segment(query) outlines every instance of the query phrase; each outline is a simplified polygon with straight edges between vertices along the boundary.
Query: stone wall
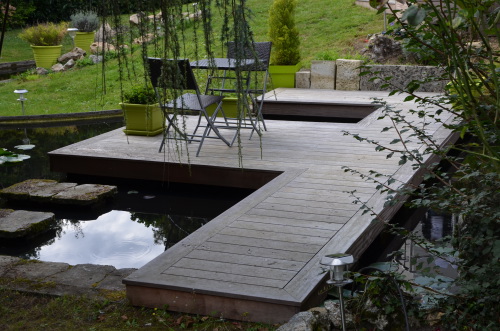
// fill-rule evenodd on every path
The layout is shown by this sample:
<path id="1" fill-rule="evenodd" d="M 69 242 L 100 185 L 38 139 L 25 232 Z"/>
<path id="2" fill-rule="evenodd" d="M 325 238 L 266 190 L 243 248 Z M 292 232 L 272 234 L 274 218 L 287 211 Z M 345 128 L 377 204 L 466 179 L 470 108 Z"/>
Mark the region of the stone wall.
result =
<path id="1" fill-rule="evenodd" d="M 412 81 L 424 81 L 417 90 L 423 92 L 443 92 L 445 86 L 447 82 L 439 79 L 443 72 L 441 68 L 430 66 L 396 65 L 368 65 L 361 68 L 363 61 L 359 60 L 353 60 L 339 59 L 335 61 L 312 61 L 311 66 L 311 70 L 305 70 L 299 71 L 296 75 L 296 88 L 350 90 L 383 91 L 389 91 L 403 88 Z M 359 75 L 368 70 L 370 74 Z M 387 81 L 385 77 L 393 77 Z M 383 86 L 390 82 L 390 86 Z"/>

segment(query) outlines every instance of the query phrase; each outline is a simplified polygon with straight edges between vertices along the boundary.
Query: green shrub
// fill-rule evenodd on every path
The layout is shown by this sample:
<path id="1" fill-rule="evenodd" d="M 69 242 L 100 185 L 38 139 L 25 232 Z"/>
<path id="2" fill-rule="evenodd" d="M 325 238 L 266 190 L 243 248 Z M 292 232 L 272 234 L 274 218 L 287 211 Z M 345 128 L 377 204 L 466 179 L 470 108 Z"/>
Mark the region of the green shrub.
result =
<path id="1" fill-rule="evenodd" d="M 99 26 L 99 19 L 97 15 L 94 11 L 79 11 L 74 14 L 70 16 L 71 22 L 71 26 L 78 29 L 80 33 L 81 32 L 91 32 L 96 30 Z"/>
<path id="2" fill-rule="evenodd" d="M 157 98 L 155 92 L 152 87 L 143 85 L 134 86 L 123 94 L 123 100 L 125 103 L 136 104 L 153 104 L 157 103 Z"/>
<path id="3" fill-rule="evenodd" d="M 89 57 L 85 57 L 85 58 L 80 59 L 76 61 L 76 67 L 79 68 L 85 67 L 87 66 L 91 66 L 95 64 L 93 60 Z"/>
<path id="4" fill-rule="evenodd" d="M 297 4 L 296 0 L 274 0 L 274 1 L 269 10 L 269 37 L 273 44 L 273 51 L 271 54 L 271 63 L 275 65 L 294 65 L 300 62 L 300 53 L 299 49 L 300 45 L 299 32 L 296 27 L 294 18 L 295 10 Z"/>
<path id="5" fill-rule="evenodd" d="M 52 23 L 44 23 L 24 29 L 19 35 L 19 38 L 35 46 L 54 46 L 61 45 L 63 38 L 67 32 L 67 23 L 62 23 L 58 24 Z"/>

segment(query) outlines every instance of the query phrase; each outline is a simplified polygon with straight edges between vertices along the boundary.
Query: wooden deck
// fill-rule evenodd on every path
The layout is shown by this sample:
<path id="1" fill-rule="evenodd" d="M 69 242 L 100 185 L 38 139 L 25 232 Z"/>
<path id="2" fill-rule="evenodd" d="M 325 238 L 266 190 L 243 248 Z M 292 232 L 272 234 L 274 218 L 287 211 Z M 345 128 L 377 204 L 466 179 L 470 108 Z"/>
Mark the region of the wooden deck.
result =
<path id="1" fill-rule="evenodd" d="M 240 159 L 237 146 L 228 147 L 218 140 L 209 140 L 204 145 L 198 158 L 194 156 L 198 144 L 189 147 L 189 156 L 174 149 L 178 147 L 170 140 L 167 153 L 157 153 L 161 137 L 125 136 L 120 129 L 49 153 L 53 171 L 136 178 L 193 182 L 259 188 L 252 194 L 125 279 L 128 297 L 132 304 L 153 307 L 168 305 L 169 310 L 200 314 L 213 314 L 225 318 L 266 322 L 284 322 L 296 313 L 318 303 L 324 297 L 325 285 L 319 262 L 323 255 L 346 251 L 358 258 L 380 231 L 380 225 L 370 222 L 371 216 L 362 213 L 347 192 L 356 190 L 357 194 L 388 219 L 396 212 L 398 207 L 384 207 L 385 195 L 378 193 L 374 185 L 345 172 L 341 166 L 348 166 L 366 172 L 371 169 L 390 174 L 403 182 L 419 182 L 421 174 L 413 172 L 410 164 L 398 166 L 398 158 L 387 159 L 385 153 L 375 152 L 374 147 L 343 134 L 344 129 L 387 144 L 395 138 L 393 131 L 381 132 L 389 124 L 388 120 L 376 120 L 380 109 L 356 124 L 283 121 L 266 121 L 268 131 L 264 133 L 261 140 L 256 136 L 249 140 L 249 130 L 242 130 Z M 333 100 L 344 103 L 369 103 L 371 97 L 382 97 L 398 109 L 408 110 L 414 104 L 402 102 L 404 96 L 387 96 L 387 92 L 279 89 L 276 96 L 310 100 Z M 449 143 L 452 135 L 438 123 L 428 128 L 441 144 Z M 303 107 L 307 112 L 307 102 Z"/>

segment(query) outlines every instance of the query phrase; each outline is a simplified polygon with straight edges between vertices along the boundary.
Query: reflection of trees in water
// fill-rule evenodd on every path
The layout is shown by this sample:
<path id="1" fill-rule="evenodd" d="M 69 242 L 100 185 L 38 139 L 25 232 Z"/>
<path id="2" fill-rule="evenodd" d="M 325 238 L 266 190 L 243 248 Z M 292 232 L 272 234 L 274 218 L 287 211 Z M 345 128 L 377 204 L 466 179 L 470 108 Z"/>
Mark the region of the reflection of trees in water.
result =
<path id="1" fill-rule="evenodd" d="M 22 144 L 24 139 L 29 138 L 31 144 L 37 146 L 33 149 L 22 152 L 32 157 L 12 167 L 0 167 L 0 188 L 9 186 L 27 179 L 33 178 L 52 179 L 61 180 L 61 174 L 50 172 L 47 152 L 54 150 L 59 148 L 100 134 L 111 130 L 120 127 L 122 123 L 114 123 L 113 122 L 100 124 L 38 128 L 16 129 L 0 129 L 0 137 L 1 147 L 6 148 L 14 152 L 20 152 L 13 147 Z"/>
<path id="2" fill-rule="evenodd" d="M 199 228 L 207 223 L 210 219 L 206 218 L 180 215 L 160 215 L 141 213 L 131 213 L 131 220 L 143 224 L 147 227 L 152 227 L 155 244 L 162 244 L 165 246 L 165 250 L 169 248 Z"/>

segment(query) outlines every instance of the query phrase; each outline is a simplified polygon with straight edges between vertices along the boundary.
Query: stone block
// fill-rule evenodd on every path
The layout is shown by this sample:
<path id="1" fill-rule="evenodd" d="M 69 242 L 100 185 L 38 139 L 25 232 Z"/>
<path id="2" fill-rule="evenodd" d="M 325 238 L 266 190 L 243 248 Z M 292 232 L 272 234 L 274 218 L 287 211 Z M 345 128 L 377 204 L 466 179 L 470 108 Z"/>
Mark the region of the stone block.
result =
<path id="1" fill-rule="evenodd" d="M 336 68 L 335 61 L 312 61 L 311 66 L 311 86 L 310 84 L 311 89 L 335 89 L 335 80 Z"/>
<path id="2" fill-rule="evenodd" d="M 296 73 L 296 88 L 300 88 L 309 89 L 311 86 L 311 71 L 307 70 L 303 70 Z"/>
<path id="3" fill-rule="evenodd" d="M 345 90 L 354 91 L 360 89 L 360 68 L 363 64 L 363 61 L 359 60 L 339 59 L 336 62 L 336 75 L 335 90 Z"/>
<path id="4" fill-rule="evenodd" d="M 365 67 L 362 71 L 370 71 L 371 73 L 360 77 L 360 89 L 370 91 L 391 91 L 395 89 L 404 89 L 410 81 L 427 79 L 430 80 L 422 84 L 421 84 L 417 91 L 424 92 L 443 92 L 447 81 L 445 80 L 441 80 L 440 77 L 444 72 L 441 68 L 433 66 L 391 65 L 370 65 Z M 393 77 L 388 81 L 383 80 L 385 77 Z M 391 83 L 389 87 L 383 87 L 383 84 Z M 370 79 L 376 77 L 373 81 Z"/>

